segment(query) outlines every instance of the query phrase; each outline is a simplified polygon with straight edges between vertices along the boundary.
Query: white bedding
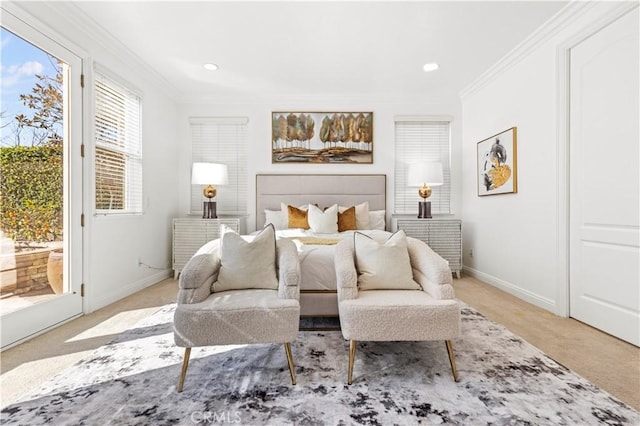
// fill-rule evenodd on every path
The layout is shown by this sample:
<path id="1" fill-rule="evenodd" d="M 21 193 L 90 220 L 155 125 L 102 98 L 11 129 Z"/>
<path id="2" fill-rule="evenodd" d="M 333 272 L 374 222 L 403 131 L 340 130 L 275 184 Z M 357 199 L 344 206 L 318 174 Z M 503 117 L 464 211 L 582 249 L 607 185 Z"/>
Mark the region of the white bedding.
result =
<path id="1" fill-rule="evenodd" d="M 335 244 L 310 244 L 314 242 L 330 242 L 353 237 L 353 231 L 347 231 L 334 234 L 317 234 L 309 230 L 297 229 L 276 230 L 277 238 L 291 238 L 298 248 L 301 268 L 301 291 L 337 291 L 336 273 L 334 263 Z M 378 230 L 362 230 L 356 231 L 370 236 L 380 242 L 386 241 L 392 233 Z"/>

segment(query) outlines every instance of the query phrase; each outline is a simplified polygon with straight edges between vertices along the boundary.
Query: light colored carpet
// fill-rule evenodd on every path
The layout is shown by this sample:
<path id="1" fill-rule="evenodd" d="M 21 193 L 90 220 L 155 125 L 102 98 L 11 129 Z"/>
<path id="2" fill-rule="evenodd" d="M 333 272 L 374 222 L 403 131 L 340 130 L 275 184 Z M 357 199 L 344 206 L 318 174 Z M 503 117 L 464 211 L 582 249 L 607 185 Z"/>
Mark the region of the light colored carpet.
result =
<path id="1" fill-rule="evenodd" d="M 0 354 L 0 406 L 6 406 L 16 401 L 22 396 L 37 388 L 57 374 L 88 355 L 163 306 L 175 301 L 178 287 L 177 280 L 167 279 L 108 306 L 73 320 L 19 345 L 4 351 Z"/>
<path id="2" fill-rule="evenodd" d="M 207 418 L 242 424 L 439 424 L 535 424 L 539 425 L 640 424 L 639 413 L 551 359 L 534 347 L 469 307 L 463 309 L 462 336 L 454 344 L 461 382 L 453 382 L 443 342 L 359 343 L 352 386 L 346 386 L 347 344 L 339 332 L 302 332 L 292 346 L 299 384 L 290 386 L 283 345 L 234 346 L 194 349 L 183 394 L 175 392 L 183 350 L 174 346 L 171 325 L 174 306 L 170 305 L 155 313 L 59 375 L 22 401 L 4 408 L 1 418 L 3 424 L 182 424 L 207 423 Z"/>

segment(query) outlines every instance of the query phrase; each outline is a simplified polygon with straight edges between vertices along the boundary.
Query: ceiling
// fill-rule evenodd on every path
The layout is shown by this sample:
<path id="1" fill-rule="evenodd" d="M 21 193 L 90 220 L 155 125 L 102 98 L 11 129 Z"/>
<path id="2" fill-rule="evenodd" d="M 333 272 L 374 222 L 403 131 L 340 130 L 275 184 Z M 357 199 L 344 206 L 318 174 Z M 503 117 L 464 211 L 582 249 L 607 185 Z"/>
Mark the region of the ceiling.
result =
<path id="1" fill-rule="evenodd" d="M 564 6 L 567 2 L 532 1 L 472 2 L 451 1 L 447 2 L 363 2 L 308 2 L 132 1 L 110 2 L 88 1 L 75 3 L 76 11 L 109 33 L 163 78 L 183 100 L 200 100 L 231 97 L 328 95 L 388 97 L 448 97 L 457 94 Z M 426 62 L 438 62 L 440 69 L 427 74 L 421 69 Z M 218 72 L 203 69 L 204 62 L 213 62 L 220 66 Z"/>

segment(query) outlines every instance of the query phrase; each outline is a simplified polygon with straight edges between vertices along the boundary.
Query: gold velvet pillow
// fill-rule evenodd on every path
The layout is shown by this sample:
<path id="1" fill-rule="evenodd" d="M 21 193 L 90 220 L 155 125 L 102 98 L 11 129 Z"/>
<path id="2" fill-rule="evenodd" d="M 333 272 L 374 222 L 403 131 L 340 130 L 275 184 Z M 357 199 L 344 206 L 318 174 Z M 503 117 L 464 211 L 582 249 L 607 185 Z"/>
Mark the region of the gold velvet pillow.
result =
<path id="1" fill-rule="evenodd" d="M 353 206 L 338 214 L 338 230 L 339 232 L 351 230 L 357 230 L 356 223 L 356 213 L 355 206 Z"/>
<path id="2" fill-rule="evenodd" d="M 289 205 L 287 206 L 288 214 L 288 228 L 297 228 L 308 229 L 310 228 L 307 217 L 308 213 L 306 210 L 299 209 L 293 206 Z"/>

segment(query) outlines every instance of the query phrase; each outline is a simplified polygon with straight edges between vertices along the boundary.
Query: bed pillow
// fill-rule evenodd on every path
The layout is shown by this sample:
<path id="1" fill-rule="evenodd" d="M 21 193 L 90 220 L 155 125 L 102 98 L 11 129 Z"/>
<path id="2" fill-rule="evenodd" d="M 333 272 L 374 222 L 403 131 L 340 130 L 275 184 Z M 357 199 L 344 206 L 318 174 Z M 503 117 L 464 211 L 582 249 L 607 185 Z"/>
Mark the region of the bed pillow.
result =
<path id="1" fill-rule="evenodd" d="M 386 210 L 378 210 L 376 211 L 370 211 L 369 213 L 370 223 L 370 227 L 367 229 L 376 230 L 386 230 L 386 218 L 385 220 Z"/>
<path id="2" fill-rule="evenodd" d="M 327 208 L 323 211 L 314 205 L 309 205 L 308 214 L 308 220 L 309 226 L 314 233 L 333 234 L 338 232 L 338 205 L 334 204 L 333 206 Z"/>
<path id="3" fill-rule="evenodd" d="M 355 206 L 356 224 L 356 229 L 366 230 L 370 229 L 370 225 L 369 202 L 364 202 Z M 339 206 L 339 212 L 342 213 L 350 207 Z"/>
<path id="4" fill-rule="evenodd" d="M 287 217 L 287 228 L 296 228 L 309 229 L 310 227 L 308 221 L 308 209 L 304 209 L 295 207 L 290 205 L 286 205 Z"/>
<path id="5" fill-rule="evenodd" d="M 220 253 L 221 259 L 221 265 L 217 280 L 212 287 L 213 292 L 220 292 L 229 290 L 250 289 L 278 289 L 278 281 L 276 267 L 276 242 L 274 225 L 269 224 L 250 241 L 246 241 L 243 237 L 231 230 L 222 228 Z"/>
<path id="6" fill-rule="evenodd" d="M 348 208 L 342 212 L 338 212 L 338 232 L 341 232 L 351 230 L 356 230 L 357 228 L 356 214 L 356 210 L 355 206 L 351 206 L 353 207 Z"/>
<path id="7" fill-rule="evenodd" d="M 417 290 L 421 289 L 420 285 L 413 280 L 412 270 L 407 245 L 405 232 L 401 230 L 391 235 L 385 243 L 381 244 L 370 237 L 359 232 L 354 232 L 354 249 L 358 274 L 358 290 Z"/>
<path id="8" fill-rule="evenodd" d="M 281 210 L 265 210 L 265 224 L 269 223 L 273 224 L 276 230 L 287 229 L 288 224 L 283 220 L 283 215 Z M 287 221 L 288 223 L 288 215 L 287 217 Z"/>

